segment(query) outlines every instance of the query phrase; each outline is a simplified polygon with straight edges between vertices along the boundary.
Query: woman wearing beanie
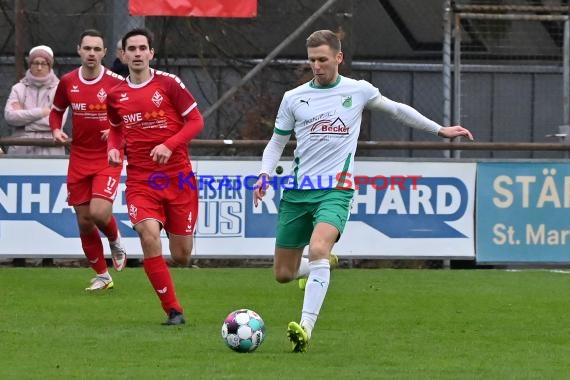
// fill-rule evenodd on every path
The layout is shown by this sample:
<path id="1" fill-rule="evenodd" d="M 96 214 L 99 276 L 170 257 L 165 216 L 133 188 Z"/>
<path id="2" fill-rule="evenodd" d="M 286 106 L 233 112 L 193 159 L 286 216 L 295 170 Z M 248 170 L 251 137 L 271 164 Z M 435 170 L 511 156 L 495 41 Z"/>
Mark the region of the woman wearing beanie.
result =
<path id="1" fill-rule="evenodd" d="M 6 122 L 13 127 L 12 137 L 29 138 L 39 138 L 54 141 L 49 124 L 49 115 L 55 93 L 59 80 L 52 69 L 54 61 L 52 48 L 41 44 L 31 49 L 28 58 L 29 68 L 22 79 L 12 87 L 10 94 L 6 103 L 4 114 Z M 64 146 L 56 147 L 24 146 L 11 146 L 8 152 L 11 155 L 66 155 Z"/>

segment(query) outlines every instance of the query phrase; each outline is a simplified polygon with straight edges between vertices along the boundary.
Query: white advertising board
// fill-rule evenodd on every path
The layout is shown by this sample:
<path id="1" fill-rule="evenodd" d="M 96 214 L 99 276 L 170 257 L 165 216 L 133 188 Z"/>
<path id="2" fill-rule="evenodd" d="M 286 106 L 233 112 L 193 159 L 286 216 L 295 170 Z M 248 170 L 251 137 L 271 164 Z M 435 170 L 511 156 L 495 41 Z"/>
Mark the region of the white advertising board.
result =
<path id="1" fill-rule="evenodd" d="M 357 161 L 355 167 L 355 177 L 345 179 L 359 185 L 346 229 L 333 251 L 343 257 L 415 257 L 474 258 L 474 195 L 476 163 L 437 162 L 419 163 L 415 162 Z M 1 158 L 0 163 L 0 257 L 83 257 L 74 211 L 66 203 L 66 185 L 67 159 L 21 159 Z M 259 161 L 195 160 L 193 166 L 199 180 L 200 204 L 194 254 L 199 257 L 269 257 L 273 254 L 277 211 L 281 192 L 270 188 L 260 207 L 254 208 L 251 190 L 259 169 Z M 131 258 L 142 257 L 139 241 L 130 224 L 125 197 L 125 186 L 122 182 L 112 211 L 119 222 L 123 241 Z M 290 164 L 283 161 L 285 173 L 273 180 L 281 189 Z M 163 242 L 164 255 L 168 254 L 168 242 L 165 236 Z"/>

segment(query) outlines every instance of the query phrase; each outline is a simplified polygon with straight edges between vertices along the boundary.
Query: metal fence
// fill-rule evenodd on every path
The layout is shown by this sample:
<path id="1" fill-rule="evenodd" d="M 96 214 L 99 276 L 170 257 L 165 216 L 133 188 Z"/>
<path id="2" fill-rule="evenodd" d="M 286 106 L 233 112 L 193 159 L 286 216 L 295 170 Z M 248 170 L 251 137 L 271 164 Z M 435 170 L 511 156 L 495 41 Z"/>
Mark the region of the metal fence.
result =
<path id="1" fill-rule="evenodd" d="M 208 119 L 201 138 L 209 140 L 265 140 L 271 135 L 275 115 L 283 92 L 308 79 L 311 75 L 305 62 L 304 37 L 313 29 L 327 28 L 342 31 L 344 49 L 350 66 L 343 67 L 352 77 L 370 80 L 388 97 L 411 105 L 427 116 L 444 124 L 460 123 L 473 130 L 478 141 L 484 143 L 555 143 L 558 126 L 565 124 L 568 84 L 562 85 L 565 69 L 563 49 L 569 41 L 563 27 L 568 8 L 566 1 L 548 1 L 549 6 L 527 6 L 524 19 L 515 19 L 502 7 L 507 1 L 391 0 L 338 0 L 277 53 L 269 64 L 241 85 Z M 76 67 L 80 63 L 75 53 L 76 39 L 84 28 L 98 28 L 105 33 L 109 50 L 106 64 L 111 65 L 115 43 L 124 32 L 135 26 L 146 26 L 155 33 L 156 67 L 179 75 L 188 85 L 203 112 L 210 113 L 210 108 L 259 64 L 318 10 L 327 1 L 295 0 L 287 1 L 259 0 L 258 18 L 241 20 L 152 17 L 136 18 L 128 15 L 127 0 L 63 1 L 0 0 L 0 71 L 0 105 L 4 105 L 10 87 L 19 77 L 25 66 L 24 57 L 31 46 L 44 43 L 52 46 L 56 54 L 55 72 L 60 75 Z M 437 138 L 397 126 L 380 114 L 365 114 L 360 140 L 380 140 L 398 142 L 399 150 L 382 148 L 364 150 L 361 155 L 405 157 L 438 157 L 458 154 L 440 147 L 431 149 L 413 147 L 413 143 L 438 142 Z M 461 152 L 461 157 L 476 158 L 535 158 L 564 157 L 564 151 L 536 149 L 507 151 L 497 145 L 497 151 L 475 149 Z M 218 146 L 204 145 L 192 153 L 196 155 L 259 155 L 262 148 L 255 146 L 229 146 L 220 142 Z M 523 15 L 512 10 L 527 2 L 511 0 L 511 14 Z M 7 135 L 9 130 L 0 116 L 0 135 Z M 466 15 L 477 12 L 500 16 L 495 18 Z"/>
<path id="2" fill-rule="evenodd" d="M 547 136 L 556 137 L 555 131 L 561 132 L 557 136 L 566 141 L 563 131 L 567 133 L 570 115 L 569 96 L 569 53 L 568 6 L 556 5 L 534 5 L 477 3 L 462 1 L 447 1 L 444 6 L 444 24 L 445 28 L 443 54 L 444 72 L 444 123 L 484 125 L 485 129 L 477 130 L 479 139 L 497 142 L 519 140 L 538 141 Z"/>

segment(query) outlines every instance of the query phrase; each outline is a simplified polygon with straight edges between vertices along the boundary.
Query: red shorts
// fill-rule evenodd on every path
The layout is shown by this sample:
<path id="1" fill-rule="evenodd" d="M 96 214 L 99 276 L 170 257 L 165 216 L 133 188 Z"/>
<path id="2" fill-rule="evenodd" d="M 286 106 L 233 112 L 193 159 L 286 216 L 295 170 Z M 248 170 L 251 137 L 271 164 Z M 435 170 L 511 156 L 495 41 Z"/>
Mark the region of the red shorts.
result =
<path id="1" fill-rule="evenodd" d="M 128 210 L 131 222 L 134 226 L 144 220 L 153 219 L 158 221 L 164 228 L 167 232 L 175 235 L 188 236 L 194 234 L 195 227 L 198 214 L 198 192 L 195 177 L 192 177 L 189 181 L 193 185 L 189 187 L 187 183 L 179 183 L 179 179 L 171 177 L 167 187 L 163 189 L 152 188 L 150 184 L 146 181 L 135 180 L 126 182 L 126 197 Z"/>
<path id="2" fill-rule="evenodd" d="M 97 172 L 83 177 L 72 176 L 68 176 L 68 181 L 67 186 L 68 196 L 67 201 L 70 206 L 76 206 L 88 203 L 94 198 L 100 198 L 108 200 L 112 203 L 117 195 L 117 189 L 120 179 L 122 167 L 112 167 L 108 166 Z"/>

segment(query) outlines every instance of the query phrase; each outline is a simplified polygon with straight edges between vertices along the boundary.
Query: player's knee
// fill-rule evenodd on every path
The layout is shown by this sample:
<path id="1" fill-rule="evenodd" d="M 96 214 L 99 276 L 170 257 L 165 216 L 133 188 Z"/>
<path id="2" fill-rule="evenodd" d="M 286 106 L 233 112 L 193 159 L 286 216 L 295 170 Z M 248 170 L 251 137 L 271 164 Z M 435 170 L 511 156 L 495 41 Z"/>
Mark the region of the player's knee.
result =
<path id="1" fill-rule="evenodd" d="M 275 280 L 280 283 L 287 283 L 293 281 L 295 278 L 295 273 L 293 273 L 285 268 L 275 268 L 274 270 Z"/>
<path id="2" fill-rule="evenodd" d="M 172 259 L 179 265 L 186 266 L 189 264 L 192 250 L 192 240 L 186 238 L 172 237 L 171 235 L 170 242 L 170 246 L 169 246 Z"/>
<path id="3" fill-rule="evenodd" d="M 161 246 L 160 236 L 149 231 L 142 229 L 137 229 L 136 232 L 138 233 L 141 244 L 143 248 L 151 249 L 160 248 Z"/>
<path id="4" fill-rule="evenodd" d="M 276 275 L 275 278 L 276 281 L 282 284 L 288 283 L 292 281 L 293 280 L 292 278 L 288 276 L 284 276 Z"/>
<path id="5" fill-rule="evenodd" d="M 309 256 L 311 260 L 324 259 L 329 257 L 330 250 L 330 246 L 328 244 L 316 242 L 317 243 L 311 243 L 311 244 L 309 248 Z"/>
<path id="6" fill-rule="evenodd" d="M 94 229 L 92 228 L 96 228 L 94 223 L 92 219 L 88 217 L 80 217 L 82 218 L 78 218 L 77 223 L 78 221 L 78 227 L 81 233 L 89 233 Z"/>
<path id="7" fill-rule="evenodd" d="M 189 265 L 190 262 L 191 250 L 183 248 L 182 249 L 174 250 L 171 252 L 171 256 L 174 261 L 179 265 L 185 266 Z"/>
<path id="8" fill-rule="evenodd" d="M 95 209 L 96 210 L 91 210 L 91 215 L 93 222 L 99 226 L 105 226 L 109 221 L 109 215 L 105 210 L 101 210 Z"/>

